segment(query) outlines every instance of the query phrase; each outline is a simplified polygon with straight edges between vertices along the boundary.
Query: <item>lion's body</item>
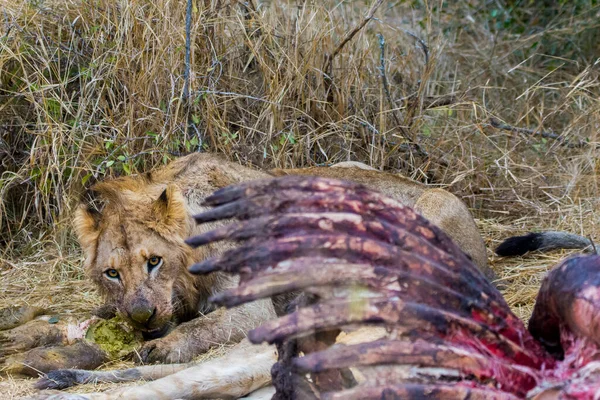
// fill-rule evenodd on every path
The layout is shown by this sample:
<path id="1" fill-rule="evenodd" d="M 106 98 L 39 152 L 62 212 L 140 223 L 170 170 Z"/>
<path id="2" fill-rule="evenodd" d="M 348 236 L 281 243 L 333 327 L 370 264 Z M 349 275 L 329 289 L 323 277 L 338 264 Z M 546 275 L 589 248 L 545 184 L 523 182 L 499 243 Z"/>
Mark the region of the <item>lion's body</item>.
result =
<path id="1" fill-rule="evenodd" d="M 207 303 L 208 296 L 236 284 L 231 279 L 217 274 L 206 277 L 193 277 L 185 270 L 189 265 L 215 255 L 226 247 L 202 247 L 202 252 L 194 252 L 183 244 L 184 239 L 212 228 L 209 224 L 196 227 L 191 215 L 202 211 L 201 200 L 217 189 L 242 181 L 286 174 L 302 174 L 354 181 L 363 184 L 415 209 L 449 234 L 486 274 L 491 275 L 487 267 L 485 247 L 471 215 L 466 207 L 457 197 L 442 189 L 433 189 L 398 175 L 383 173 L 361 163 L 351 162 L 341 163 L 333 167 L 263 172 L 240 166 L 210 154 L 194 154 L 180 159 L 146 176 L 123 178 L 100 184 L 97 191 L 109 202 L 99 217 L 81 208 L 74 223 L 82 245 L 86 252 L 88 272 L 117 310 L 126 317 L 133 301 L 152 302 L 159 312 L 183 322 L 166 337 L 149 342 L 155 344 L 141 354 L 149 361 L 186 362 L 211 345 L 240 340 L 248 330 L 275 316 L 272 304 L 251 304 L 227 310 L 221 309 L 212 311 Z M 269 370 L 276 357 L 272 348 L 249 346 L 245 340 L 237 349 L 216 363 L 224 368 L 214 372 L 212 364 L 145 367 L 110 373 L 73 370 L 56 371 L 53 377 L 65 386 L 97 380 L 120 381 L 163 378 L 142 388 L 136 387 L 135 392 L 159 398 L 184 398 L 209 394 L 218 397 L 239 396 L 266 384 L 270 377 Z M 165 262 L 158 274 L 144 270 L 143 263 L 151 254 L 160 255 Z M 122 292 L 101 273 L 106 267 L 122 269 Z M 113 399 L 129 392 L 124 388 L 110 394 L 88 395 L 82 398 Z M 369 330 L 366 337 L 381 337 L 380 329 Z M 352 333 L 345 339 L 352 341 L 355 335 L 365 341 L 364 334 Z M 195 319 L 193 313 L 213 312 Z M 211 377 L 216 374 L 220 376 L 206 380 L 204 374 Z M 165 304 L 171 299 L 179 304 Z M 153 329 L 151 324 L 143 328 Z"/>
<path id="2" fill-rule="evenodd" d="M 314 175 L 331 178 L 351 180 L 378 191 L 414 209 L 438 226 L 456 242 L 464 252 L 468 254 L 489 278 L 493 278 L 493 272 L 488 268 L 486 249 L 478 229 L 470 212 L 464 203 L 452 193 L 442 189 L 432 188 L 399 175 L 379 171 L 361 166 L 356 163 L 351 162 L 347 163 L 341 163 L 329 168 L 324 167 L 271 171 L 275 175 L 295 174 L 308 175 Z"/>

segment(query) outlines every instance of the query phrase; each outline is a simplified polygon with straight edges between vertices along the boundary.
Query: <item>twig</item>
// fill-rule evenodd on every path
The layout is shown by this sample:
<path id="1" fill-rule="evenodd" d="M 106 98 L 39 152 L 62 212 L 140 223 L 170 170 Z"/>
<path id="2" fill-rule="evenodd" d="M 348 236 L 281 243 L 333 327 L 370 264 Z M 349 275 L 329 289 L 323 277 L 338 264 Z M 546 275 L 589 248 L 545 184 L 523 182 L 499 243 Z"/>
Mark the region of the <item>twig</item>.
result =
<path id="1" fill-rule="evenodd" d="M 193 124 L 190 126 L 194 129 L 197 139 L 198 139 L 198 143 L 197 147 L 195 151 L 198 152 L 202 152 L 203 148 L 203 144 L 204 144 L 202 132 L 200 131 L 196 125 L 197 124 Z"/>
<path id="2" fill-rule="evenodd" d="M 6 31 L 3 38 L 8 38 L 9 35 L 13 27 L 13 25 L 9 23 L 8 15 L 6 11 L 7 10 L 3 10 L 4 20 L 5 18 Z"/>
<path id="3" fill-rule="evenodd" d="M 253 14 L 257 14 L 257 8 L 253 0 L 243 1 L 238 0 L 238 4 L 239 4 L 242 10 L 245 22 L 251 22 L 253 18 Z M 251 30 L 249 26 L 245 26 L 246 35 L 250 38 L 257 38 L 261 36 L 263 31 L 259 28 L 254 31 Z"/>
<path id="4" fill-rule="evenodd" d="M 407 110 L 405 114 L 404 123 L 410 130 L 415 122 L 413 118 L 417 110 L 422 111 L 423 109 L 423 95 L 426 87 L 426 83 L 430 76 L 432 67 L 430 63 L 428 46 L 426 45 L 425 41 L 420 38 L 415 34 L 407 30 L 403 30 L 404 33 L 410 36 L 418 42 L 424 54 L 425 62 L 421 78 L 418 82 L 418 89 L 415 93 L 415 97 L 413 102 L 407 104 Z"/>
<path id="5" fill-rule="evenodd" d="M 183 93 L 183 97 L 186 102 L 189 100 L 189 85 L 191 65 L 191 30 L 192 8 L 192 0 L 187 0 L 186 17 L 185 27 L 186 33 L 185 56 L 184 84 Z"/>
<path id="6" fill-rule="evenodd" d="M 343 48 L 369 21 L 373 19 L 374 14 L 384 1 L 382 0 L 375 0 L 374 2 L 362 21 L 346 34 L 344 38 L 331 54 L 327 56 L 323 70 L 325 74 L 324 82 L 326 87 L 327 99 L 328 102 L 333 102 L 333 95 L 331 88 L 333 81 L 333 72 L 332 67 L 334 59 Z"/>
<path id="7" fill-rule="evenodd" d="M 421 99 L 422 105 L 421 103 L 422 109 L 427 109 L 446 106 L 456 103 L 465 93 L 458 94 L 452 94 L 436 96 L 428 96 Z M 418 95 L 417 91 L 413 93 L 400 99 L 398 99 L 394 102 L 399 103 L 406 103 L 410 108 L 415 103 L 419 101 Z"/>
<path id="8" fill-rule="evenodd" d="M 544 138 L 553 139 L 557 141 L 562 145 L 571 148 L 575 148 L 584 147 L 589 145 L 589 143 L 581 140 L 578 140 L 574 143 L 564 138 L 560 135 L 556 133 L 549 131 L 542 131 L 533 129 L 517 127 L 507 124 L 503 123 L 497 119 L 492 117 L 490 120 L 490 125 L 495 128 L 502 130 L 531 135 L 539 135 Z"/>
<path id="9" fill-rule="evenodd" d="M 267 99 L 239 93 L 223 91 L 203 90 L 199 90 L 197 95 L 201 96 L 205 94 L 221 96 L 232 97 L 238 97 L 261 102 L 267 103 L 273 105 L 281 106 L 281 103 L 271 101 Z"/>
<path id="10" fill-rule="evenodd" d="M 594 254 L 598 254 L 598 252 L 595 244 L 591 236 L 589 234 L 587 237 L 589 240 L 592 248 L 594 252 Z"/>
<path id="11" fill-rule="evenodd" d="M 185 135 L 186 139 L 190 139 L 194 124 L 190 104 L 189 95 L 191 64 L 191 30 L 192 8 L 192 0 L 187 0 L 185 28 L 186 33 L 184 78 L 183 101 L 184 106 L 187 111 L 187 125 L 185 129 Z"/>
<path id="12" fill-rule="evenodd" d="M 420 146 L 403 126 L 399 118 L 396 113 L 397 109 L 395 107 L 389 88 L 387 77 L 385 71 L 385 40 L 382 34 L 378 34 L 380 50 L 380 66 L 377 68 L 380 70 L 380 74 L 384 91 L 389 104 L 392 109 L 391 111 L 397 126 L 396 126 L 403 138 L 409 142 L 416 149 L 417 153 L 424 156 L 428 156 L 428 153 Z"/>
<path id="13" fill-rule="evenodd" d="M 407 30 L 403 30 L 404 33 L 410 36 L 415 39 L 420 46 L 424 54 L 425 60 L 425 67 L 426 69 L 429 64 L 429 50 L 427 45 L 426 42 L 415 34 Z"/>
<path id="14" fill-rule="evenodd" d="M 404 130 L 401 126 L 400 121 L 396 113 L 396 109 L 391 96 L 387 79 L 385 71 L 385 40 L 382 34 L 378 33 L 380 52 L 380 65 L 378 68 L 380 72 L 380 76 L 382 81 L 382 85 L 388 101 L 392 110 L 392 114 L 396 122 L 401 130 Z"/>

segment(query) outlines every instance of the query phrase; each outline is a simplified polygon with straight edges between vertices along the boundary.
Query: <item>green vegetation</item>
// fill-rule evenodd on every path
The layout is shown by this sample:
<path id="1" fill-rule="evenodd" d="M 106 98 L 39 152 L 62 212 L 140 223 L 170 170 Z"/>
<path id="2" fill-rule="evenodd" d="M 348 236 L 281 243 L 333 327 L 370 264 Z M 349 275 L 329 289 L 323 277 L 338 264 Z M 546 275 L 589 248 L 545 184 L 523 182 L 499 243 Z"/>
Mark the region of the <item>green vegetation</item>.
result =
<path id="1" fill-rule="evenodd" d="M 128 325 L 124 321 L 117 317 L 107 320 L 101 320 L 90 327 L 86 334 L 86 339 L 98 345 L 104 351 L 109 354 L 109 359 L 117 359 L 126 356 L 136 349 L 142 341 L 141 335 L 136 335 Z"/>

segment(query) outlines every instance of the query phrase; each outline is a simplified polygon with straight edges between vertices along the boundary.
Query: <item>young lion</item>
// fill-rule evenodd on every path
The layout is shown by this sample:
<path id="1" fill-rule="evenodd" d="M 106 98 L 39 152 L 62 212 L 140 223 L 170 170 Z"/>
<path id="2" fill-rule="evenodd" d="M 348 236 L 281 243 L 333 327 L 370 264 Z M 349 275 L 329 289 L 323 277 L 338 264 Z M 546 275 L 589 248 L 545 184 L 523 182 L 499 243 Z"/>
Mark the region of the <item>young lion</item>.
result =
<path id="1" fill-rule="evenodd" d="M 108 301 L 149 336 L 162 333 L 164 324 L 173 325 L 173 319 L 190 321 L 181 324 L 166 336 L 146 343 L 146 359 L 170 362 L 180 359 L 187 360 L 215 343 L 236 340 L 246 331 L 272 316 L 271 304 L 228 310 L 215 310 L 203 317 L 194 318 L 194 303 L 200 310 L 207 311 L 206 296 L 234 284 L 225 277 L 195 278 L 187 273 L 187 266 L 212 254 L 194 253 L 182 244 L 184 239 L 210 228 L 204 225 L 197 229 L 190 216 L 201 209 L 200 200 L 216 188 L 246 179 L 260 178 L 267 175 L 223 161 L 213 155 L 195 154 L 178 160 L 148 177 L 126 178 L 101 184 L 97 189 L 109 202 L 100 216 L 82 208 L 79 212 L 75 223 L 82 246 L 86 249 L 88 270 L 99 286 L 105 288 Z M 124 387 L 112 392 L 81 395 L 61 394 L 60 399 L 111 399 L 240 397 L 266 385 L 270 382 L 270 368 L 278 358 L 274 348 L 266 345 L 252 346 L 245 340 L 224 357 L 199 364 L 178 364 L 141 367 L 119 371 L 62 370 L 51 373 L 40 387 L 64 387 L 94 381 L 122 382 L 140 379 L 155 380 L 142 386 Z M 492 275 L 486 264 L 485 247 L 469 211 L 457 197 L 441 189 L 431 189 L 400 176 L 379 172 L 361 163 L 342 163 L 330 168 L 311 168 L 298 170 L 272 171 L 271 175 L 300 174 L 352 180 L 367 185 L 414 208 L 448 233 L 488 276 Z M 372 328 L 351 333 L 337 342 L 354 343 L 374 340 L 385 334 L 385 330 Z M 252 398 L 270 398 L 272 389 L 252 393 Z M 145 310 L 155 306 L 156 311 Z"/>
<path id="2" fill-rule="evenodd" d="M 206 301 L 209 296 L 237 284 L 225 275 L 193 276 L 187 272 L 187 267 L 197 261 L 213 256 L 224 248 L 204 247 L 192 251 L 183 240 L 212 228 L 206 225 L 197 226 L 191 216 L 203 210 L 202 199 L 217 189 L 242 181 L 267 177 L 267 173 L 254 170 L 226 161 L 214 155 L 197 153 L 181 158 L 150 174 L 116 179 L 97 184 L 94 189 L 106 203 L 101 212 L 83 206 L 77 210 L 74 226 L 86 257 L 86 270 L 106 299 L 107 308 L 113 309 L 149 339 L 139 353 L 143 362 L 185 363 L 215 345 L 240 341 L 250 329 L 275 316 L 274 307 L 270 302 L 259 302 L 231 309 L 215 309 Z M 492 275 L 487 266 L 485 246 L 468 209 L 457 197 L 442 189 L 432 189 L 403 177 L 377 171 L 361 163 L 347 162 L 328 168 L 312 168 L 296 170 L 275 170 L 269 175 L 306 174 L 357 181 L 380 191 L 417 210 L 448 233 L 488 276 Z M 152 380 L 184 369 L 190 365 L 180 364 L 169 368 L 145 367 L 119 372 L 91 372 L 75 370 L 70 374 L 53 374 L 54 378 L 66 378 L 58 386 L 65 386 L 97 379 L 119 381 L 142 379 Z M 243 346 L 237 351 L 267 354 L 260 364 L 265 370 L 264 378 L 268 380 L 268 365 L 276 358 L 271 350 Z M 206 383 L 206 374 L 215 375 L 215 365 L 205 365 L 194 373 Z M 253 385 L 236 389 L 247 392 L 265 384 L 252 372 Z M 226 385 L 216 377 L 213 386 Z"/>
<path id="3" fill-rule="evenodd" d="M 216 274 L 205 277 L 194 277 L 187 272 L 187 266 L 212 255 L 221 249 L 216 248 L 193 250 L 184 244 L 184 239 L 210 227 L 198 227 L 190 216 L 203 210 L 200 204 L 203 198 L 219 188 L 245 180 L 261 178 L 267 174 L 225 161 L 212 154 L 192 154 L 150 174 L 112 180 L 96 185 L 95 190 L 108 202 L 100 214 L 82 206 L 77 212 L 74 225 L 80 242 L 86 254 L 86 270 L 106 299 L 106 304 L 113 307 L 135 328 L 143 332 L 146 338 L 154 340 L 145 343 L 140 353 L 143 362 L 159 362 L 164 363 L 187 362 L 213 345 L 240 341 L 247 331 L 274 316 L 271 304 L 260 303 L 229 310 L 221 309 L 215 310 L 206 302 L 209 296 L 233 285 L 229 278 Z M 276 170 L 273 174 L 308 174 L 356 181 L 368 185 L 414 208 L 442 228 L 487 272 L 485 248 L 468 210 L 458 198 L 444 190 L 427 188 L 403 177 L 354 167 L 348 168 L 314 168 L 284 171 Z M 164 335 L 178 324 L 168 335 Z"/>
<path id="4" fill-rule="evenodd" d="M 212 154 L 193 154 L 174 161 L 166 167 L 149 174 L 106 181 L 93 188 L 107 202 L 101 213 L 83 206 L 78 209 L 74 221 L 75 230 L 86 256 L 85 266 L 88 274 L 102 293 L 108 307 L 112 308 L 148 339 L 139 353 L 144 363 L 168 363 L 187 362 L 215 345 L 240 341 L 247 331 L 274 316 L 272 304 L 263 302 L 230 310 L 213 308 L 206 300 L 211 295 L 236 284 L 222 274 L 214 274 L 207 277 L 195 277 L 187 272 L 187 267 L 197 261 L 216 254 L 220 249 L 212 248 L 193 250 L 184 243 L 185 239 L 207 228 L 197 226 L 191 217 L 202 210 L 201 201 L 216 189 L 241 181 L 265 177 L 264 173 L 227 162 Z"/>

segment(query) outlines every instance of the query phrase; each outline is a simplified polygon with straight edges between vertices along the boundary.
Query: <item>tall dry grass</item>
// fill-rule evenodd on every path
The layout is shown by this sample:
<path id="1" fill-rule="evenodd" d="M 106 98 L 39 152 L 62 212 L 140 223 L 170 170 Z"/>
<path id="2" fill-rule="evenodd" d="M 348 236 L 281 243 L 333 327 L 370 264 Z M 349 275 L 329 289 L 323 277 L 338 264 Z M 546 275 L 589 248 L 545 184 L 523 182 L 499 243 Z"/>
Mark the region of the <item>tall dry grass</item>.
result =
<path id="1" fill-rule="evenodd" d="M 10 271 L 12 260 L 52 248 L 52 254 L 78 254 L 68 227 L 70 211 L 93 182 L 106 177 L 143 171 L 189 151 L 217 151 L 238 162 L 262 168 L 325 165 L 349 159 L 363 161 L 381 169 L 401 172 L 416 179 L 450 188 L 469 204 L 484 227 L 497 227 L 485 234 L 491 240 L 533 228 L 562 228 L 588 234 L 595 232 L 594 212 L 598 198 L 597 151 L 600 118 L 598 76 L 598 6 L 596 0 L 530 2 L 469 0 L 451 2 L 407 1 L 281 1 L 277 2 L 194 0 L 192 12 L 190 98 L 183 98 L 185 61 L 185 0 L 0 0 L 0 249 L 1 270 Z M 55 276 L 80 276 L 73 263 L 64 263 Z"/>
<path id="2" fill-rule="evenodd" d="M 2 0 L 3 18 L 0 39 L 0 152 L 2 159 L 0 223 L 4 245 L 39 239 L 40 228 L 60 226 L 83 191 L 96 179 L 143 170 L 190 151 L 216 151 L 241 162 L 262 167 L 285 167 L 327 164 L 348 159 L 362 160 L 382 169 L 398 170 L 420 180 L 455 186 L 474 207 L 508 208 L 516 198 L 533 201 L 564 197 L 576 190 L 595 195 L 595 146 L 571 148 L 552 139 L 489 127 L 490 116 L 533 131 L 552 130 L 567 140 L 596 142 L 598 125 L 597 42 L 591 38 L 597 29 L 595 1 L 577 1 L 555 6 L 526 6 L 510 1 L 502 7 L 483 1 L 460 1 L 441 7 L 442 2 L 278 2 L 195 1 L 192 15 L 191 94 L 189 102 L 182 98 L 185 48 L 185 1 L 148 1 L 28 1 Z M 342 47 L 344 40 L 377 3 L 375 16 Z M 414 151 L 415 142 L 429 155 Z"/>

